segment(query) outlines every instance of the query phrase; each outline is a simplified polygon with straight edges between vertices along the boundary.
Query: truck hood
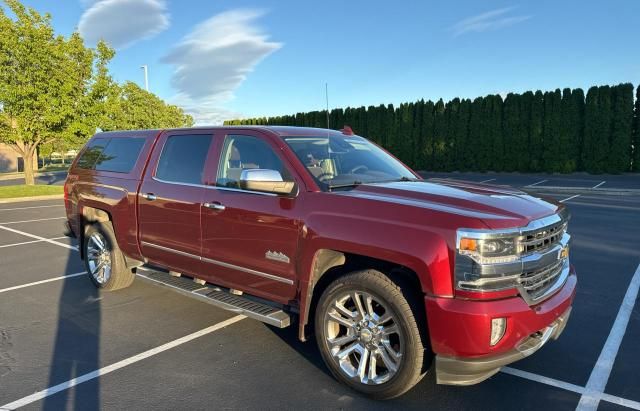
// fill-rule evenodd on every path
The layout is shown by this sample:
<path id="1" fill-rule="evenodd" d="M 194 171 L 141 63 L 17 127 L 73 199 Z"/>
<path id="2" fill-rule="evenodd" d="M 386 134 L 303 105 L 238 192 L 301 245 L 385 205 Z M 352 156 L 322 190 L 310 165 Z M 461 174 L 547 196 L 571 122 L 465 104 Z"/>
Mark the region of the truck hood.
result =
<path id="1" fill-rule="evenodd" d="M 338 194 L 372 200 L 412 206 L 477 218 L 483 221 L 488 228 L 495 229 L 523 226 L 533 220 L 556 213 L 562 205 L 558 203 L 552 203 L 533 196 L 525 192 L 509 187 L 439 179 L 430 180 L 366 184 L 362 184 L 349 191 L 334 192 Z"/>

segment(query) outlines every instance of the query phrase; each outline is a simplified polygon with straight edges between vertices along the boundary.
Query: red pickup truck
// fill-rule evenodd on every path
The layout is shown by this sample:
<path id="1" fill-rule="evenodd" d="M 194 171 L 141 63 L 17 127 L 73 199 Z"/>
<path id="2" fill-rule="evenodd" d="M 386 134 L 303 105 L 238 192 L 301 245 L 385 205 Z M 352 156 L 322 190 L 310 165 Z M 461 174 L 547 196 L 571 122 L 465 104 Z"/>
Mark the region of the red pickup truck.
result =
<path id="1" fill-rule="evenodd" d="M 127 287 L 137 277 L 281 328 L 296 323 L 301 341 L 314 334 L 324 361 L 338 380 L 369 396 L 380 399 L 397 397 L 412 387 L 432 368 L 439 384 L 469 385 L 488 379 L 503 366 L 531 354 L 562 333 L 569 316 L 576 286 L 576 275 L 569 261 L 568 210 L 560 203 L 541 199 L 511 188 L 446 180 L 425 180 L 381 148 L 350 131 L 287 127 L 215 127 L 99 133 L 91 138 L 72 165 L 64 189 L 69 233 L 79 238 L 86 267 L 95 286 L 106 291 Z"/>

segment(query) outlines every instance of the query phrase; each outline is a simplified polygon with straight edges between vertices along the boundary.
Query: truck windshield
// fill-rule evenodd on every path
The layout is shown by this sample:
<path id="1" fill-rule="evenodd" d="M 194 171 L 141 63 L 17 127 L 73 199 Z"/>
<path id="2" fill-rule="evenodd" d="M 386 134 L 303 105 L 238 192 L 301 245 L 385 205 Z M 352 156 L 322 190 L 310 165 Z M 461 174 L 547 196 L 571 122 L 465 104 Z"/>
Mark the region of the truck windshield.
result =
<path id="1" fill-rule="evenodd" d="M 323 189 L 330 190 L 337 188 L 355 186 L 360 184 L 412 180 L 416 179 L 415 175 L 397 160 L 364 138 L 357 136 L 332 136 L 321 137 L 286 137 L 285 141 L 292 149 Z"/>

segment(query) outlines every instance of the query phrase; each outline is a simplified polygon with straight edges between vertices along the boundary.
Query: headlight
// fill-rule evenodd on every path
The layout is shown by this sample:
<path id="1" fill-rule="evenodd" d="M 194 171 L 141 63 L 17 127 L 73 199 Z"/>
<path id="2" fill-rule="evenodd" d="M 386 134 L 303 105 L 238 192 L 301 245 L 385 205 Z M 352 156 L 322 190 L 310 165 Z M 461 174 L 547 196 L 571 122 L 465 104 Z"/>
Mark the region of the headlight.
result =
<path id="1" fill-rule="evenodd" d="M 502 263 L 514 261 L 518 259 L 520 253 L 517 246 L 518 240 L 518 236 L 510 236 L 490 238 L 475 238 L 471 237 L 472 233 L 466 232 L 461 232 L 458 239 L 458 250 L 460 254 L 467 255 L 480 264 Z"/>

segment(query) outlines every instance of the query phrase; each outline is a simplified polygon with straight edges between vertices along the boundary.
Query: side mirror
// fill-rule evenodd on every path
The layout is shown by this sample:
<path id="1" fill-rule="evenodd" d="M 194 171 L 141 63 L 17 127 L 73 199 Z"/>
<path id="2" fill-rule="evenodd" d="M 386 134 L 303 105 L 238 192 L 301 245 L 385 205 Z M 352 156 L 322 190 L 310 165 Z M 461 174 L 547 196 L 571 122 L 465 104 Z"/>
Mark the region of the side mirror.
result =
<path id="1" fill-rule="evenodd" d="M 281 195 L 290 195 L 294 193 L 297 187 L 294 181 L 284 181 L 279 171 L 268 169 L 246 169 L 241 172 L 240 179 L 240 187 L 246 190 L 270 193 Z"/>

